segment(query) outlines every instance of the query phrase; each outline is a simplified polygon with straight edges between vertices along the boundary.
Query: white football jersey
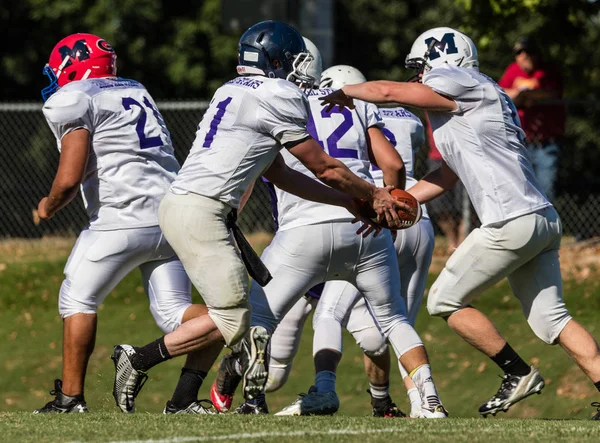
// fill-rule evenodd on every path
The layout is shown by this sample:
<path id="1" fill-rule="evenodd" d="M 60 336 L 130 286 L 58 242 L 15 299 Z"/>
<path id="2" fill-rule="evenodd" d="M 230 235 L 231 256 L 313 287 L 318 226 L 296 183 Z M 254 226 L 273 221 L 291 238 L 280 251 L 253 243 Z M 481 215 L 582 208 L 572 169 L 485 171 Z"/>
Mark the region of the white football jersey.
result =
<path id="1" fill-rule="evenodd" d="M 240 198 L 247 189 L 271 164 L 283 145 L 310 137 L 306 129 L 309 110 L 307 97 L 298 87 L 289 81 L 261 76 L 236 77 L 215 91 L 210 105 L 199 125 L 191 151 L 172 187 L 175 192 L 188 191 L 219 200 L 235 208 L 239 207 Z"/>
<path id="2" fill-rule="evenodd" d="M 393 108 L 380 108 L 379 110 L 385 124 L 382 132 L 394 147 L 399 154 L 403 161 L 406 169 L 406 189 L 408 190 L 418 182 L 414 177 L 414 155 L 420 148 L 424 144 L 425 138 L 423 125 L 420 119 L 412 113 L 401 107 Z M 384 186 L 382 170 L 371 164 L 371 172 L 376 185 L 380 187 Z M 422 208 L 422 218 L 429 218 L 426 207 L 423 203 Z"/>
<path id="3" fill-rule="evenodd" d="M 355 174 L 363 179 L 374 183 L 369 171 L 370 165 L 366 133 L 368 128 L 372 126 L 383 127 L 382 119 L 376 106 L 359 100 L 354 101 L 356 107 L 353 111 L 345 108 L 341 111 L 336 106 L 329 114 L 318 99 L 334 91 L 331 89 L 312 90 L 309 99 L 311 115 L 307 125 L 308 132 L 323 148 L 330 155 L 340 160 Z M 276 207 L 273 208 L 276 215 L 279 231 L 302 226 L 337 221 L 346 221 L 355 218 L 344 208 L 305 200 L 275 187 L 272 197 L 276 197 Z M 282 153 L 287 166 L 312 178 L 318 180 L 298 159 L 288 152 L 284 151 Z"/>
<path id="4" fill-rule="evenodd" d="M 487 225 L 515 218 L 551 205 L 536 180 L 525 145 L 525 139 L 514 103 L 495 82 L 475 69 L 457 67 L 446 64 L 434 68 L 423 76 L 423 83 L 437 92 L 453 99 L 459 107 L 454 113 L 429 112 L 435 142 L 444 160 L 457 175 L 465 187 L 482 224 Z"/>
<path id="5" fill-rule="evenodd" d="M 81 188 L 85 207 L 90 219 L 90 230 L 108 230 L 154 226 L 158 225 L 157 213 L 160 202 L 180 167 L 175 158 L 170 136 L 163 119 L 150 95 L 143 85 L 133 80 L 119 79 L 89 79 L 69 83 L 60 89 L 44 104 L 43 112 L 51 129 L 58 141 L 58 149 L 61 150 L 61 138 L 75 129 L 86 128 L 91 134 L 90 154 Z"/>

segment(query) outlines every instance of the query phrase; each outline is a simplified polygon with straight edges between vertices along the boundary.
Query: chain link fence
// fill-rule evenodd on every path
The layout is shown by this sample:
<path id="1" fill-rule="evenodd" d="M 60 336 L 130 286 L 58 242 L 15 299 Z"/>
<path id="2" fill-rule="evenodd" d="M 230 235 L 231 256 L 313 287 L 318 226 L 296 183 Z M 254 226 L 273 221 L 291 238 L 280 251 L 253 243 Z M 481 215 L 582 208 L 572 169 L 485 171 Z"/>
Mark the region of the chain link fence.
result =
<path id="1" fill-rule="evenodd" d="M 0 182 L 0 237 L 34 238 L 51 235 L 76 235 L 88 222 L 80 197 L 70 204 L 49 221 L 40 223 L 35 213 L 39 199 L 46 195 L 51 186 L 59 158 L 55 140 L 44 119 L 40 103 L 0 103 L 0 155 L 2 178 Z M 582 237 L 600 235 L 600 192 L 594 193 L 585 186 L 573 186 L 565 191 L 560 189 L 554 202 L 561 216 L 566 234 Z M 196 128 L 208 103 L 203 101 L 193 102 L 173 102 L 157 103 L 171 133 L 177 158 L 182 164 L 185 159 L 194 140 Z M 274 227 L 268 190 L 260 180 L 238 221 L 244 232 L 272 232 Z M 444 226 L 444 218 L 451 217 L 467 231 L 480 224 L 464 193 L 458 197 L 446 199 L 432 211 L 432 217 L 438 229 Z M 417 157 L 415 167 L 417 178 L 428 172 L 427 149 L 423 148 Z M 581 106 L 581 110 L 574 106 L 573 112 L 586 112 L 587 106 Z M 578 170 L 569 172 L 577 175 Z"/>

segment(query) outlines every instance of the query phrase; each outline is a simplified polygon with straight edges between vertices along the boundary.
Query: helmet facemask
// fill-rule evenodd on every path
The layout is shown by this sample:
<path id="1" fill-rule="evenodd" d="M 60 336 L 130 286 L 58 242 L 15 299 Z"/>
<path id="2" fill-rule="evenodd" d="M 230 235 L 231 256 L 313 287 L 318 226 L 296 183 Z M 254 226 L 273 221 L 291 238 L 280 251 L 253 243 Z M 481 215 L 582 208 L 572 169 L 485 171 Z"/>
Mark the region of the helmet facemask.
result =
<path id="1" fill-rule="evenodd" d="M 431 51 L 436 45 L 438 43 L 436 40 L 432 40 L 429 45 L 423 57 L 420 57 L 408 59 L 408 56 L 405 62 L 405 66 L 407 69 L 411 69 L 415 71 L 415 74 L 408 79 L 407 82 L 421 82 L 422 75 L 428 72 L 432 69 L 432 66 L 427 62 L 429 58 Z"/>
<path id="2" fill-rule="evenodd" d="M 307 72 L 314 60 L 314 58 L 310 52 L 306 51 L 307 52 L 302 52 L 296 55 L 292 63 L 292 71 L 286 76 L 286 80 L 293 82 L 299 86 L 307 94 L 313 87 L 316 81 L 314 77 Z"/>
<path id="3" fill-rule="evenodd" d="M 44 101 L 47 101 L 50 97 L 52 95 L 60 88 L 58 84 L 58 79 L 53 70 L 47 63 L 43 69 L 43 74 L 49 78 L 50 84 L 41 90 L 41 94 Z"/>

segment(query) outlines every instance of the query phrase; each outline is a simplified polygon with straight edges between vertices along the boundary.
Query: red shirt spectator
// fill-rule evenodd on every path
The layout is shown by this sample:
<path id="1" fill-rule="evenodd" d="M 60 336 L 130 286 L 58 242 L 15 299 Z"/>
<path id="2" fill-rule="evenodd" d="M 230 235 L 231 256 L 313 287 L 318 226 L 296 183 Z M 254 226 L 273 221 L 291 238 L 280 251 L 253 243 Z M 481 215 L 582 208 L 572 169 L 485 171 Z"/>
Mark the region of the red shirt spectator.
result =
<path id="1" fill-rule="evenodd" d="M 534 58 L 529 70 L 525 71 L 519 64 L 518 58 L 524 50 L 516 48 L 517 61 L 508 66 L 498 83 L 503 88 L 511 95 L 509 90 L 515 90 L 513 101 L 517 107 L 522 127 L 526 134 L 529 142 L 541 142 L 550 140 L 564 135 L 565 127 L 565 109 L 563 103 L 552 103 L 551 100 L 558 100 L 562 98 L 563 90 L 563 84 L 562 77 L 558 70 Z"/>

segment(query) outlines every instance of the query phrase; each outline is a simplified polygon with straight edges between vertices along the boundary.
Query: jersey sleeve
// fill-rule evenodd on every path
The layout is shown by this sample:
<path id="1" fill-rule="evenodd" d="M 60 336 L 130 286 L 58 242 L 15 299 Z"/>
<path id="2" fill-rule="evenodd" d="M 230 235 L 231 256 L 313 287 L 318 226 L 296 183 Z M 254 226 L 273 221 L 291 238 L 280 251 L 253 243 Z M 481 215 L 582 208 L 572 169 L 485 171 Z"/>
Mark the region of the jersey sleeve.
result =
<path id="1" fill-rule="evenodd" d="M 374 127 L 381 128 L 385 125 L 379 110 L 377 106 L 371 103 L 367 103 L 366 110 L 366 124 L 367 128 Z"/>
<path id="2" fill-rule="evenodd" d="M 44 104 L 43 111 L 44 115 L 51 129 L 55 136 L 59 141 L 66 135 L 76 129 L 87 129 L 91 134 L 93 127 L 92 111 L 91 108 L 92 104 L 89 96 L 81 91 L 60 91 Z"/>
<path id="3" fill-rule="evenodd" d="M 411 140 L 414 152 L 417 152 L 425 143 L 425 132 L 423 124 L 418 117 L 414 116 L 414 129 L 411 134 Z"/>
<path id="4" fill-rule="evenodd" d="M 444 66 L 433 70 L 423 76 L 423 83 L 431 88 L 438 93 L 454 100 L 457 104 L 459 108 L 455 113 L 460 113 L 473 108 L 482 98 L 482 92 L 480 84 L 467 72 L 463 69 L 446 67 Z"/>
<path id="5" fill-rule="evenodd" d="M 262 124 L 265 130 L 269 132 L 282 146 L 290 146 L 310 137 L 307 131 L 306 126 L 309 117 L 310 109 L 308 99 L 301 90 L 291 83 L 285 86 L 277 85 L 277 87 L 272 89 L 273 93 L 268 97 L 263 97 L 261 104 L 262 109 L 260 115 Z"/>

